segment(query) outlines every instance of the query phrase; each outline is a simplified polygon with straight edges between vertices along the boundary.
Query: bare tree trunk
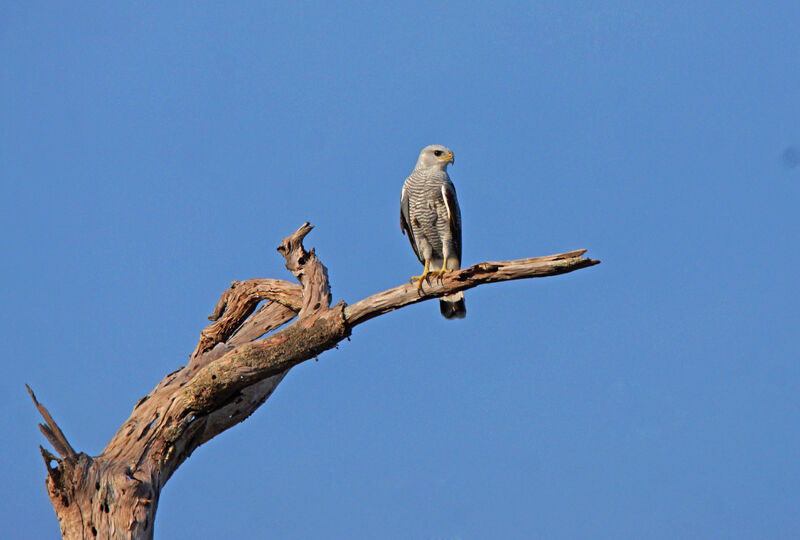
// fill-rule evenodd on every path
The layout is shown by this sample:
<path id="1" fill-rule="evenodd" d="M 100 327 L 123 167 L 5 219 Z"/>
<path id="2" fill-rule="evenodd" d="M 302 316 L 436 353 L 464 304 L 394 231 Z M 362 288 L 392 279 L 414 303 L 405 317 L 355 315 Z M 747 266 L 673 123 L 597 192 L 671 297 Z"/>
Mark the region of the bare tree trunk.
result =
<path id="1" fill-rule="evenodd" d="M 409 283 L 369 297 L 347 307 L 342 301 L 332 306 L 327 271 L 313 251 L 305 251 L 302 241 L 312 228 L 307 222 L 277 247 L 300 285 L 273 279 L 254 279 L 234 283 L 223 294 L 209 319 L 216 321 L 204 329 L 188 364 L 167 375 L 151 392 L 136 403 L 131 415 L 96 458 L 75 452 L 45 407 L 28 391 L 46 422 L 39 427 L 59 456 L 40 448 L 49 473 L 45 484 L 65 539 L 119 538 L 151 539 L 160 491 L 177 468 L 198 446 L 249 417 L 270 395 L 291 367 L 321 354 L 349 336 L 353 327 L 370 319 L 406 305 L 447 295 L 486 283 L 558 275 L 599 263 L 583 256 L 585 250 L 537 258 L 481 263 L 426 282 L 421 290 Z M 294 324 L 270 334 L 296 317 Z M 263 301 L 267 302 L 256 312 L 256 307 Z"/>

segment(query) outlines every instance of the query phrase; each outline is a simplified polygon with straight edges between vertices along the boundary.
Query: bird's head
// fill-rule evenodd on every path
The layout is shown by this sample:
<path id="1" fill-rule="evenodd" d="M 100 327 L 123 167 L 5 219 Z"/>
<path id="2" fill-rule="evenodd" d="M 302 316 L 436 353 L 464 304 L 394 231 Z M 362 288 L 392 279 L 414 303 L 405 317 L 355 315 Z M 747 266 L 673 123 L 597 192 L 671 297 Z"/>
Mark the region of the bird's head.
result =
<path id="1" fill-rule="evenodd" d="M 422 150 L 419 156 L 416 168 L 437 168 L 443 170 L 445 170 L 448 164 L 454 163 L 454 156 L 452 151 L 447 147 L 440 145 L 429 145 Z"/>

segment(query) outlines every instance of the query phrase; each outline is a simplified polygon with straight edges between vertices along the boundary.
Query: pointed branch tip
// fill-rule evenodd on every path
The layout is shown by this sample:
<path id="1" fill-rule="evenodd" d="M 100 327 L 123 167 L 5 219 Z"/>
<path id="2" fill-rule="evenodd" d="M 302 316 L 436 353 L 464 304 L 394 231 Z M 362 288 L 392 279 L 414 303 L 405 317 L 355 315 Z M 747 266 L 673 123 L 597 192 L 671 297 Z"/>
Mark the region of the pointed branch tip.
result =
<path id="1" fill-rule="evenodd" d="M 303 223 L 296 231 L 289 236 L 283 239 L 280 246 L 277 247 L 277 251 L 283 255 L 298 247 L 302 249 L 302 243 L 304 239 L 311 231 L 315 227 L 308 222 Z"/>
<path id="2" fill-rule="evenodd" d="M 39 403 L 29 385 L 25 384 L 27 390 L 36 407 L 46 424 L 40 424 L 40 429 L 43 434 L 65 460 L 73 460 L 77 458 L 77 454 L 67 440 L 65 436 L 50 414 L 46 407 Z"/>

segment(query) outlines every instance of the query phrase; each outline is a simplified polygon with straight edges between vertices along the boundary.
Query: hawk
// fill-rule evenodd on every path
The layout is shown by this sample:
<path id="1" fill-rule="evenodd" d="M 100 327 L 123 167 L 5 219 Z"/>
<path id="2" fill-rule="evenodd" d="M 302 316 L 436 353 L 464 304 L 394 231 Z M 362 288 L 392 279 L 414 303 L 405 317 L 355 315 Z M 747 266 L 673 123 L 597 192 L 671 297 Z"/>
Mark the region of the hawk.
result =
<path id="1" fill-rule="evenodd" d="M 440 276 L 447 272 L 460 269 L 461 259 L 461 217 L 454 186 L 446 170 L 448 165 L 454 163 L 454 154 L 449 148 L 439 145 L 429 145 L 422 150 L 414 169 L 403 185 L 401 196 L 400 221 L 402 234 L 407 234 L 411 245 L 418 259 L 424 266 L 421 276 L 412 276 L 411 281 L 418 280 L 417 289 L 421 289 L 423 280 L 429 275 Z M 465 318 L 466 311 L 463 293 L 460 292 L 440 298 L 440 312 L 446 319 Z"/>

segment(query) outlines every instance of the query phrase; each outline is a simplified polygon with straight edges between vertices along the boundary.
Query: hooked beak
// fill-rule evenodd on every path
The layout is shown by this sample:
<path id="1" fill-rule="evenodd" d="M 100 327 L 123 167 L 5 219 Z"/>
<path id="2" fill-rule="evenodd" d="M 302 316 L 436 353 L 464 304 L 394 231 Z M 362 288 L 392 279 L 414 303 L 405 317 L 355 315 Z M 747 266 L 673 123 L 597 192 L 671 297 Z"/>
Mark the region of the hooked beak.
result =
<path id="1" fill-rule="evenodd" d="M 454 155 L 451 151 L 451 153 L 449 153 L 440 160 L 445 161 L 451 164 L 454 164 Z"/>

